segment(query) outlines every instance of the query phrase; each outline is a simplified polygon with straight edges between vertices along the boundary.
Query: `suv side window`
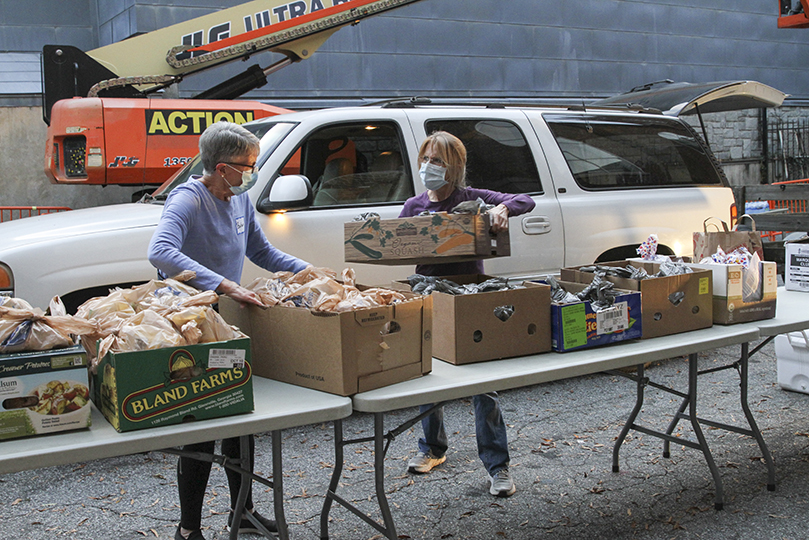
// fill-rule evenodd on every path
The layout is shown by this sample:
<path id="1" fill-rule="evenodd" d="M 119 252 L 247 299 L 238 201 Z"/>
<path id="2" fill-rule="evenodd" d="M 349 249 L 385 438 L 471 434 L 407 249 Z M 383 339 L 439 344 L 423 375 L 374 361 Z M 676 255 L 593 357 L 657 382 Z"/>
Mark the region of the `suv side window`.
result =
<path id="1" fill-rule="evenodd" d="M 520 128 L 510 121 L 485 119 L 445 119 L 425 122 L 426 133 L 430 134 L 436 131 L 446 131 L 458 137 L 464 144 L 467 150 L 467 182 L 469 186 L 507 193 L 526 193 L 537 194 L 543 192 L 534 157 Z"/>
<path id="2" fill-rule="evenodd" d="M 690 130 L 680 122 L 658 119 L 587 115 L 577 116 L 548 114 L 543 116 L 551 130 L 577 184 L 584 189 L 595 190 L 602 189 L 660 187 L 690 185 L 721 185 L 721 180 L 710 157 Z"/>
<path id="3" fill-rule="evenodd" d="M 403 151 L 402 139 L 397 125 L 392 122 L 363 122 L 332 125 L 320 129 L 310 134 L 282 167 L 283 174 L 302 174 L 310 180 L 314 192 L 313 207 L 322 207 L 403 201 L 414 195 L 412 178 Z"/>

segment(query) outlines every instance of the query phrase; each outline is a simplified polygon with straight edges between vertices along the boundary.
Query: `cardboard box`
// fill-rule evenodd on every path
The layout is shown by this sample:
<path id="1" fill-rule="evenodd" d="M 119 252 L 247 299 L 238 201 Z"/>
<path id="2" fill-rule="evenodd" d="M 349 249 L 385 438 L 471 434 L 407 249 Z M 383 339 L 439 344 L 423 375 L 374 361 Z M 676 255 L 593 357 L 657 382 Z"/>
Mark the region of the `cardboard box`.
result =
<path id="1" fill-rule="evenodd" d="M 91 410 L 87 369 L 87 358 L 84 349 L 79 345 L 70 347 L 38 352 L 24 352 L 0 355 L 0 440 L 86 428 L 91 425 Z"/>
<path id="2" fill-rule="evenodd" d="M 254 408 L 250 343 L 249 337 L 227 341 L 122 353 L 109 352 L 105 355 L 92 378 L 92 398 L 97 407 L 117 431 L 121 432 L 250 412 Z"/>
<path id="3" fill-rule="evenodd" d="M 775 317 L 776 305 L 777 279 L 777 266 L 775 262 L 767 261 L 760 261 L 761 279 L 758 293 L 760 300 L 744 300 L 743 289 L 744 269 L 741 265 L 697 264 L 689 264 L 693 267 L 713 271 L 713 320 L 715 324 L 733 324 L 771 318 Z"/>
<path id="4" fill-rule="evenodd" d="M 352 262 L 400 265 L 459 262 L 511 255 L 508 230 L 494 235 L 490 234 L 489 214 L 476 215 L 437 213 L 428 216 L 388 219 L 374 219 L 344 223 L 345 262 Z"/>
<path id="5" fill-rule="evenodd" d="M 461 295 L 433 292 L 429 297 L 432 301 L 432 344 L 434 357 L 457 365 L 546 352 L 551 350 L 550 329 L 550 286 L 534 284 L 534 286 L 516 289 Z M 458 284 L 482 283 L 493 276 L 475 274 L 458 276 L 441 276 Z M 505 320 L 498 318 L 494 309 L 507 305 L 513 308 L 513 314 Z M 394 288 L 411 290 L 407 282 L 400 281 L 394 283 Z"/>
<path id="6" fill-rule="evenodd" d="M 431 338 L 429 330 L 431 311 L 428 304 L 423 298 L 412 295 L 409 300 L 393 305 L 339 313 L 313 312 L 305 308 L 274 306 L 264 309 L 254 306 L 240 307 L 238 303 L 225 296 L 220 299 L 220 312 L 230 324 L 234 324 L 251 337 L 255 373 L 260 376 L 344 396 L 385 386 L 421 376 L 432 370 Z"/>
<path id="7" fill-rule="evenodd" d="M 777 362 L 777 380 L 780 387 L 789 390 L 809 394 L 809 335 L 805 330 L 776 336 L 774 345 Z"/>
<path id="8" fill-rule="evenodd" d="M 809 237 L 805 237 L 798 240 L 785 243 L 785 269 L 784 284 L 786 290 L 805 292 L 809 292 Z"/>
<path id="9" fill-rule="evenodd" d="M 594 311 L 589 301 L 566 304 L 551 303 L 552 346 L 554 351 L 562 352 L 605 345 L 643 337 L 645 324 L 642 315 L 641 292 L 615 289 L 620 293 L 616 298 L 614 306 L 598 312 Z M 565 281 L 558 282 L 567 291 L 573 294 L 581 292 L 588 284 Z"/>
<path id="10" fill-rule="evenodd" d="M 708 270 L 695 269 L 694 273 L 640 280 L 630 279 L 608 276 L 607 279 L 615 284 L 617 288 L 642 292 L 643 338 L 650 338 L 679 333 L 709 327 L 713 325 L 712 276 Z M 624 267 L 631 265 L 637 268 L 641 268 L 651 275 L 659 271 L 660 263 L 637 260 L 598 263 L 603 266 Z M 594 274 L 590 272 L 582 272 L 579 267 L 561 269 L 561 280 L 591 284 Z"/>

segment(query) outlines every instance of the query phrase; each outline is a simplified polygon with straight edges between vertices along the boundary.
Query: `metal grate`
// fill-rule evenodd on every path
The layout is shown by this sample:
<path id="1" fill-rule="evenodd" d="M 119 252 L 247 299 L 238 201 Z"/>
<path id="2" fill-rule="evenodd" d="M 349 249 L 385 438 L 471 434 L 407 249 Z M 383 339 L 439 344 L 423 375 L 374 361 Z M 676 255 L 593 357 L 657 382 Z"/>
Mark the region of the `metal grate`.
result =
<path id="1" fill-rule="evenodd" d="M 18 219 L 71 210 L 69 207 L 49 206 L 0 206 L 0 223 L 13 220 Z"/>

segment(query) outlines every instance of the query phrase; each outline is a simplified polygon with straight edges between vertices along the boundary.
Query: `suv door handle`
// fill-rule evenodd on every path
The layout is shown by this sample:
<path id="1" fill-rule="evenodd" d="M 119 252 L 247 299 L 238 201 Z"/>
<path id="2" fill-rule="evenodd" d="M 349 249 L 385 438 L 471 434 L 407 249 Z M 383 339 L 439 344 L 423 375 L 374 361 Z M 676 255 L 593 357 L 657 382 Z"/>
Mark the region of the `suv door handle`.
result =
<path id="1" fill-rule="evenodd" d="M 528 235 L 546 234 L 551 231 L 551 224 L 550 219 L 546 216 L 530 216 L 522 219 L 521 226 L 523 232 Z"/>

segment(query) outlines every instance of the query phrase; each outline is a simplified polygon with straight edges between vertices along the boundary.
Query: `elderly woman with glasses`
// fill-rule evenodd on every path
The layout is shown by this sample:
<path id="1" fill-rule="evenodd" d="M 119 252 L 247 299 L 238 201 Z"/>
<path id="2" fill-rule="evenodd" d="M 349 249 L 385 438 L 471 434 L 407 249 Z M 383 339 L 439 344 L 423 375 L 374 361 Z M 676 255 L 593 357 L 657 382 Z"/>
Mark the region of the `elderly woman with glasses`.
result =
<path id="1" fill-rule="evenodd" d="M 508 229 L 508 217 L 530 212 L 536 205 L 529 195 L 503 193 L 466 186 L 466 150 L 463 142 L 448 132 L 437 131 L 428 136 L 419 149 L 420 175 L 426 191 L 407 200 L 399 217 L 411 217 L 426 212 L 448 212 L 462 202 L 480 199 L 493 206 L 489 211 L 492 232 Z M 506 430 L 496 392 L 473 397 L 478 453 L 489 475 L 490 493 L 496 497 L 509 497 L 516 489 L 509 470 L 509 456 Z M 448 442 L 443 421 L 443 409 L 439 408 L 422 420 L 424 436 L 418 440 L 419 452 L 408 462 L 408 472 L 425 474 L 445 461 Z M 482 260 L 465 262 L 417 265 L 416 272 L 423 275 L 440 276 L 484 273 Z M 428 412 L 434 405 L 422 405 L 421 412 Z"/>
<path id="2" fill-rule="evenodd" d="M 245 256 L 260 267 L 272 272 L 283 271 L 298 272 L 310 265 L 306 262 L 283 252 L 271 245 L 256 220 L 253 206 L 246 192 L 257 180 L 256 163 L 259 152 L 259 139 L 238 124 L 219 122 L 208 127 L 199 139 L 200 156 L 204 169 L 202 177 L 193 177 L 170 192 L 147 254 L 161 278 L 171 277 L 185 270 L 193 270 L 197 275 L 189 284 L 203 290 L 212 290 L 229 296 L 243 304 L 263 305 L 256 294 L 240 286 Z M 181 457 L 178 463 L 178 486 L 180 498 L 181 520 L 175 534 L 175 540 L 204 540 L 201 530 L 201 516 L 203 503 L 212 463 Z M 226 468 L 232 505 L 236 502 L 242 479 L 240 475 Z M 239 437 L 222 441 L 222 453 L 229 458 L 240 458 Z M 276 523 L 254 512 L 251 494 L 244 507 L 270 532 L 277 532 Z M 214 451 L 215 441 L 184 446 L 184 450 L 210 454 Z M 240 533 L 255 533 L 260 532 L 246 518 L 236 525 Z M 227 528 L 234 527 L 232 507 Z M 255 440 L 250 436 L 251 465 Z"/>

